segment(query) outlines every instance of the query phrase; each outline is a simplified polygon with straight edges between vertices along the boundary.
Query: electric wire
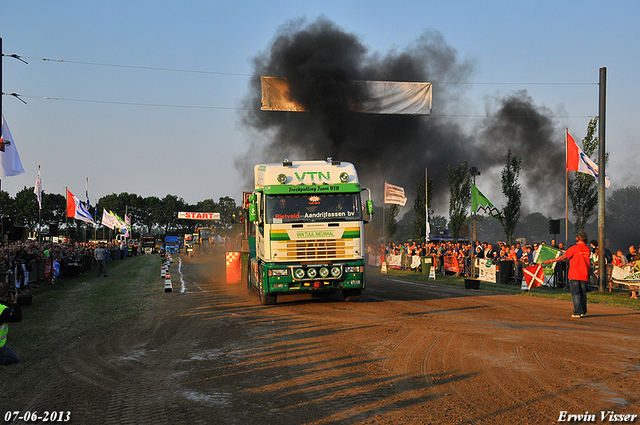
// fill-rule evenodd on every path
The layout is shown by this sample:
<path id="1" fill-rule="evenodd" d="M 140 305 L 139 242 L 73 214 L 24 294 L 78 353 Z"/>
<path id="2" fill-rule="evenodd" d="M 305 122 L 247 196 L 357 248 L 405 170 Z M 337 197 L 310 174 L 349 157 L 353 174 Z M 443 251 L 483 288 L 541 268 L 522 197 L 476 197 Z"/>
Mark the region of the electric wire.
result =
<path id="1" fill-rule="evenodd" d="M 26 63 L 25 59 L 71 64 L 145 70 L 185 73 L 190 73 L 227 76 L 254 77 L 255 74 L 213 71 L 186 69 L 120 64 L 45 58 L 22 56 L 15 54 L 6 54 L 1 55 L 14 58 Z M 24 95 L 13 93 L 1 93 L 13 96 L 24 102 L 20 97 L 47 100 L 88 103 L 151 107 L 218 110 L 255 110 L 252 108 L 231 107 L 219 106 L 180 105 L 172 104 L 162 104 L 139 102 L 113 101 L 44 96 Z M 466 82 L 444 81 L 433 81 L 433 85 L 516 85 L 520 86 L 533 85 L 562 85 L 566 86 L 575 85 L 598 85 L 598 82 Z M 432 116 L 441 117 L 486 118 L 492 115 L 468 114 L 432 114 Z M 566 116 L 557 116 L 557 118 L 592 118 L 592 115 L 568 115 Z M 513 118 L 525 118 L 528 116 L 517 116 Z"/>

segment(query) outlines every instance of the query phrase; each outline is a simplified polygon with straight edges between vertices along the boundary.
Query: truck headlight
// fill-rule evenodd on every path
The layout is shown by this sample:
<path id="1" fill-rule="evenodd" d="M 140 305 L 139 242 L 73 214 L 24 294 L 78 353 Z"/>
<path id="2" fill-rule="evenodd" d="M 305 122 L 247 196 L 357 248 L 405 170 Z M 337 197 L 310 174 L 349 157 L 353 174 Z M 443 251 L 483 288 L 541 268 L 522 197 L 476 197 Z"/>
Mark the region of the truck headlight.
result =
<path id="1" fill-rule="evenodd" d="M 345 268 L 345 272 L 348 273 L 361 273 L 362 271 L 362 266 L 348 266 Z"/>
<path id="2" fill-rule="evenodd" d="M 268 275 L 271 276 L 288 276 L 289 274 L 289 270 L 287 269 L 271 269 L 268 271 Z"/>
<path id="3" fill-rule="evenodd" d="M 305 270 L 300 268 L 294 271 L 294 275 L 296 279 L 303 279 L 305 276 Z"/>
<path id="4" fill-rule="evenodd" d="M 327 267 L 323 267 L 319 269 L 319 276 L 322 278 L 326 278 L 329 274 L 329 270 Z"/>
<path id="5" fill-rule="evenodd" d="M 307 276 L 312 279 L 316 277 L 317 273 L 316 269 L 312 268 L 308 268 L 310 269 L 307 269 Z"/>
<path id="6" fill-rule="evenodd" d="M 340 276 L 341 274 L 341 269 L 339 266 L 335 266 L 331 268 L 331 273 L 332 277 L 336 278 Z"/>

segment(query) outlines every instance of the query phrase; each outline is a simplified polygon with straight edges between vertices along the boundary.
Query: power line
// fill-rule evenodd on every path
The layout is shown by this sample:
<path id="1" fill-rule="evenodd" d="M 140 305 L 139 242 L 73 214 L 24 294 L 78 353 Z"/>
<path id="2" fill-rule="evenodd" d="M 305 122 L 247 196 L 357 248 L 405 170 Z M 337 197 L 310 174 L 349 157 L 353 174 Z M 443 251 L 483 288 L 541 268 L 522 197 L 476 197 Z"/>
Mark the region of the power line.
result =
<path id="1" fill-rule="evenodd" d="M 195 109 L 226 110 L 236 110 L 240 111 L 259 110 L 251 108 L 213 106 L 191 105 L 163 104 L 138 102 L 113 101 L 84 99 L 42 96 L 24 95 L 17 95 L 12 93 L 11 95 L 21 96 L 21 97 L 44 100 L 75 102 L 83 103 L 104 104 L 153 107 Z M 450 117 L 473 118 L 489 118 L 497 115 L 467 114 L 436 114 L 429 115 L 435 117 Z M 593 118 L 595 115 L 554 115 L 554 118 Z M 529 118 L 532 116 L 522 115 L 510 115 L 511 118 Z"/>
<path id="2" fill-rule="evenodd" d="M 111 101 L 101 100 L 82 99 L 72 98 L 67 98 L 43 96 L 21 95 L 22 97 L 45 100 L 89 103 L 106 104 L 137 106 L 161 107 L 172 108 L 199 109 L 233 110 L 250 110 L 246 108 L 211 106 L 185 105 L 167 104 L 146 103 L 140 102 Z"/>
<path id="3" fill-rule="evenodd" d="M 3 56 L 8 56 L 16 58 L 24 62 L 23 58 L 53 62 L 73 64 L 97 66 L 148 70 L 172 72 L 195 73 L 199 74 L 220 75 L 232 76 L 253 77 L 255 74 L 212 71 L 173 68 L 157 67 L 133 65 L 103 63 L 99 62 L 77 61 L 73 61 L 62 59 L 58 59 L 31 57 L 21 56 L 14 54 L 3 54 Z M 518 85 L 520 86 L 527 85 L 598 85 L 598 82 L 467 82 L 445 81 L 432 81 L 433 84 L 452 85 Z"/>
<path id="4" fill-rule="evenodd" d="M 115 64 L 80 61 L 72 61 L 61 59 L 40 58 L 32 57 L 25 57 L 29 59 L 40 60 L 49 62 L 53 62 L 75 64 L 97 66 L 121 68 L 136 69 L 160 71 L 189 73 L 206 74 L 216 75 L 237 76 L 250 77 L 254 74 L 236 73 L 214 71 L 196 70 L 172 68 L 156 67 L 131 65 Z"/>

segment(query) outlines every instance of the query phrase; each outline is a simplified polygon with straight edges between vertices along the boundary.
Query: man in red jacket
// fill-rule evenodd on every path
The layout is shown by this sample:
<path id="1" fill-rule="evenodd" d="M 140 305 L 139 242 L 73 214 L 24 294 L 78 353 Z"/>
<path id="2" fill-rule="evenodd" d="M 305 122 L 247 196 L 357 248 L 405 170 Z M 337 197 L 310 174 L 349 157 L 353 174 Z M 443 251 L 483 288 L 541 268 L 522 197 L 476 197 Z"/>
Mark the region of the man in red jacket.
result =
<path id="1" fill-rule="evenodd" d="M 586 232 L 580 232 L 576 239 L 577 243 L 566 250 L 564 254 L 554 259 L 546 260 L 543 264 L 565 260 L 569 259 L 569 266 L 568 275 L 570 291 L 572 296 L 574 307 L 574 311 L 571 317 L 578 318 L 586 316 L 587 312 L 587 301 L 586 288 L 589 280 L 590 260 L 591 250 L 587 244 L 588 238 Z"/>

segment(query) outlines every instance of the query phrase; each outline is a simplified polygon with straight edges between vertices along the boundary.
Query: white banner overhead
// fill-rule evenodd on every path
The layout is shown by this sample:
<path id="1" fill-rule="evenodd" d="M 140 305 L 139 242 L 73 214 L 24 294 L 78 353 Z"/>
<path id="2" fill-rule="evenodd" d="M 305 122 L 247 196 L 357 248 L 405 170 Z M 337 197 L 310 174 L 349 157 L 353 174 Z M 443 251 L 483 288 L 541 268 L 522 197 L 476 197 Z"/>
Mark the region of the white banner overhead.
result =
<path id="1" fill-rule="evenodd" d="M 397 204 L 403 206 L 405 206 L 407 199 L 405 196 L 404 188 L 397 186 L 392 185 L 385 182 L 384 193 L 384 204 Z"/>
<path id="2" fill-rule="evenodd" d="M 220 220 L 220 213 L 214 212 L 178 212 L 178 218 L 181 219 L 206 220 Z"/>
<path id="3" fill-rule="evenodd" d="M 369 102 L 357 111 L 365 113 L 382 114 L 427 115 L 431 115 L 432 101 L 432 84 L 424 82 L 400 82 L 378 81 L 354 81 L 354 83 L 365 86 L 369 97 Z M 262 98 L 261 110 L 276 111 L 286 111 L 303 112 L 307 110 L 289 96 L 289 80 L 285 78 L 261 76 Z"/>

